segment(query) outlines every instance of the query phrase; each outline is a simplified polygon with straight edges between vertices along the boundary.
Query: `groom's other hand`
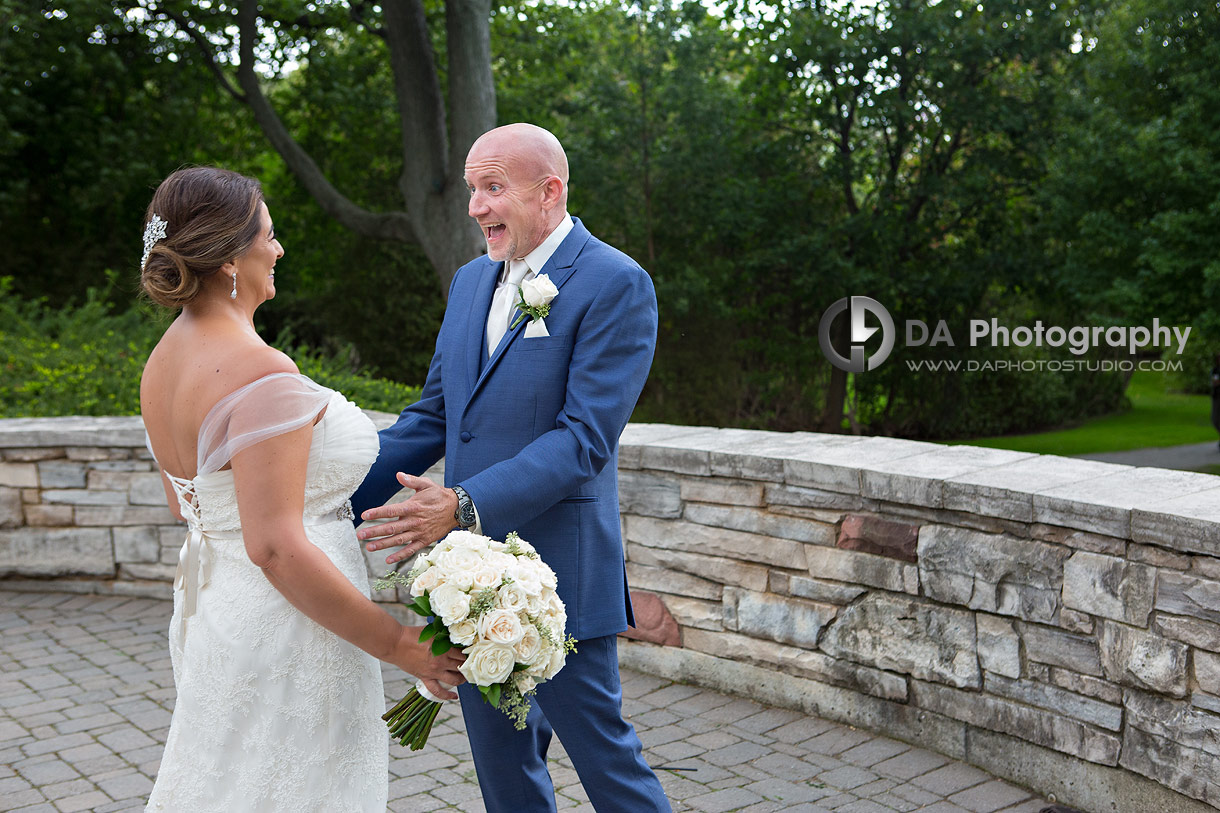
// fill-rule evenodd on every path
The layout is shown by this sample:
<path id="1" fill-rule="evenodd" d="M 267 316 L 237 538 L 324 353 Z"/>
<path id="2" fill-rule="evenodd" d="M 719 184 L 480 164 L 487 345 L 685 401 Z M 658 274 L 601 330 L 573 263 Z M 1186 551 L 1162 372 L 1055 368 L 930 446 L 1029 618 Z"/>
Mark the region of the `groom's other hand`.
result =
<path id="1" fill-rule="evenodd" d="M 360 515 L 363 520 L 387 519 L 392 520 L 382 524 L 360 528 L 357 533 L 359 539 L 367 542 L 367 550 L 372 551 L 401 546 L 400 550 L 389 555 L 386 560 L 388 565 L 411 557 L 418 551 L 442 538 L 456 526 L 454 518 L 459 501 L 453 490 L 438 485 L 430 480 L 398 472 L 397 479 L 403 486 L 416 491 L 408 500 L 367 510 Z"/>

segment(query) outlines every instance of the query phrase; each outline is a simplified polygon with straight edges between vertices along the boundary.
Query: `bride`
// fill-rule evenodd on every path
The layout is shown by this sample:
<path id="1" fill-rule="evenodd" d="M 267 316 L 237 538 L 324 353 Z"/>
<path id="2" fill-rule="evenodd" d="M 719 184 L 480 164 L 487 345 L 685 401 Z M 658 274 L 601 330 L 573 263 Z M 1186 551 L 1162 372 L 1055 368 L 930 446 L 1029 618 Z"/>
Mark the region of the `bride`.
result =
<path id="1" fill-rule="evenodd" d="M 275 295 L 275 263 L 283 254 L 257 181 L 218 168 L 179 169 L 159 185 L 147 212 L 141 286 L 154 302 L 181 310 L 148 359 L 141 383 L 141 411 L 152 451 L 161 469 L 170 509 L 188 524 L 189 536 L 181 551 L 169 635 L 177 699 L 158 776 L 146 809 L 154 811 L 385 811 L 388 751 L 379 658 L 423 679 L 435 695 L 455 698 L 434 682 L 461 683 L 457 650 L 436 659 L 418 639 L 419 627 L 404 627 L 370 600 L 365 567 L 347 500 L 378 455 L 377 435 L 370 421 L 347 399 L 299 374 L 291 359 L 262 342 L 251 320 L 257 307 Z"/>

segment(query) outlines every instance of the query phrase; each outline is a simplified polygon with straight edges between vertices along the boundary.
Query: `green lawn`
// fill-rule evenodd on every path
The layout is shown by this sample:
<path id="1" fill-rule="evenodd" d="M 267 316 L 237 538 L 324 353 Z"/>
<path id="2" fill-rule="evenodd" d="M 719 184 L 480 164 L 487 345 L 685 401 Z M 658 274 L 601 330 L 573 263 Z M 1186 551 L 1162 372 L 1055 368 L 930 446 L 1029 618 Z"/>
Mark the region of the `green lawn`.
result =
<path id="1" fill-rule="evenodd" d="M 1167 392 L 1163 375 L 1155 372 L 1136 372 L 1128 385 L 1127 394 L 1132 406 L 1130 410 L 1090 420 L 1077 427 L 1034 434 L 971 439 L 954 442 L 971 445 L 1068 456 L 1098 452 L 1118 451 L 1216 441 L 1217 433 L 1210 423 L 1210 397 L 1203 395 L 1185 395 Z"/>

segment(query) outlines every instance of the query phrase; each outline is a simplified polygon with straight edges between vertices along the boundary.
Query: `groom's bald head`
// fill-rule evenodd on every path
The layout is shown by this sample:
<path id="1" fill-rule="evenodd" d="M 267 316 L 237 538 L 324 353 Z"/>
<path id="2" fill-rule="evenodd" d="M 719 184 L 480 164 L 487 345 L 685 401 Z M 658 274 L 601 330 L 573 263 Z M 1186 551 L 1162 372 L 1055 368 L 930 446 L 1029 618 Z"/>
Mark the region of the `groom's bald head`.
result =
<path id="1" fill-rule="evenodd" d="M 550 131 L 529 123 L 514 123 L 490 130 L 478 138 L 469 151 L 467 165 L 483 155 L 498 155 L 514 160 L 524 179 L 539 181 L 548 176 L 556 176 L 561 180 L 566 191 L 569 179 L 569 170 L 566 154 L 560 142 Z"/>
<path id="2" fill-rule="evenodd" d="M 482 229 L 488 246 L 488 256 L 497 261 L 524 257 L 545 239 L 567 215 L 568 162 L 561 144 L 551 132 L 531 124 L 517 123 L 493 129 L 479 137 L 471 147 L 466 160 L 464 176 L 471 196 L 468 211 Z"/>

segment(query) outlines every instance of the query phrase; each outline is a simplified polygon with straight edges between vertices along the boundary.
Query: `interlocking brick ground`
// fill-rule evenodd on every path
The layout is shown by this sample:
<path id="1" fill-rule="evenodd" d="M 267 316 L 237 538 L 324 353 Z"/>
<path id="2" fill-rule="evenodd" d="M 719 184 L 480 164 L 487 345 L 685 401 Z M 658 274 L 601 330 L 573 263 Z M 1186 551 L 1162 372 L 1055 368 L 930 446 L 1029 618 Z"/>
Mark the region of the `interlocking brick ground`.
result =
<path id="1" fill-rule="evenodd" d="M 175 700 L 166 639 L 171 604 L 160 600 L 4 590 L 0 582 L 0 810 L 33 813 L 140 811 L 155 776 Z M 676 811 L 703 813 L 802 811 L 806 813 L 886 813 L 918 810 L 943 813 L 1035 813 L 1047 803 L 1026 791 L 969 766 L 886 737 L 702 689 L 624 671 L 624 711 L 642 737 L 646 758 L 657 770 Z M 426 749 L 418 753 L 391 744 L 390 812 L 425 813 L 438 810 L 483 811 L 460 712 L 455 704 L 442 710 Z M 593 810 L 559 741 L 550 754 L 559 810 Z M 386 699 L 397 699 L 409 689 L 405 674 L 386 666 Z"/>

